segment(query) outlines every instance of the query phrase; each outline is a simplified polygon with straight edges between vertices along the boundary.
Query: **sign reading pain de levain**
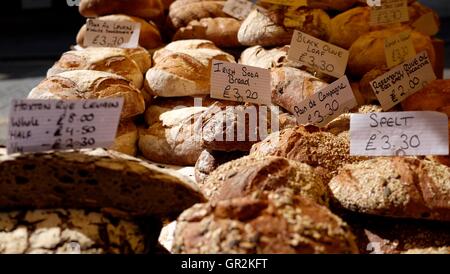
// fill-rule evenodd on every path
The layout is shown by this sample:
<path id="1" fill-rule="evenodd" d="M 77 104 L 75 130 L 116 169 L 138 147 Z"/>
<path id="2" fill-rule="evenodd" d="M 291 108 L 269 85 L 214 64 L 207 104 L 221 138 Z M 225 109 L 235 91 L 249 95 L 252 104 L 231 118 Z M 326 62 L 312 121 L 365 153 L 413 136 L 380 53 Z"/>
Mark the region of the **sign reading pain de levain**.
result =
<path id="1" fill-rule="evenodd" d="M 123 98 L 109 98 L 111 99 L 88 100 L 46 100 L 12 99 L 10 107 L 10 113 L 8 131 L 8 138 L 7 147 L 8 153 L 25 152 L 35 152 L 53 150 L 85 148 L 102 147 L 109 147 L 114 141 L 116 134 L 123 104 Z"/>
<path id="2" fill-rule="evenodd" d="M 86 23 L 86 32 L 85 36 L 84 45 L 86 47 L 90 46 L 95 47 L 111 47 L 130 48 L 134 48 L 138 47 L 140 32 L 141 24 L 136 22 L 129 22 L 107 21 L 95 19 L 88 19 Z"/>
<path id="3" fill-rule="evenodd" d="M 217 60 L 213 60 L 211 71 L 211 84 L 210 89 L 211 97 L 217 99 L 228 100 L 242 102 L 247 102 L 257 104 L 271 105 L 271 75 L 269 70 L 255 67 L 222 61 Z"/>

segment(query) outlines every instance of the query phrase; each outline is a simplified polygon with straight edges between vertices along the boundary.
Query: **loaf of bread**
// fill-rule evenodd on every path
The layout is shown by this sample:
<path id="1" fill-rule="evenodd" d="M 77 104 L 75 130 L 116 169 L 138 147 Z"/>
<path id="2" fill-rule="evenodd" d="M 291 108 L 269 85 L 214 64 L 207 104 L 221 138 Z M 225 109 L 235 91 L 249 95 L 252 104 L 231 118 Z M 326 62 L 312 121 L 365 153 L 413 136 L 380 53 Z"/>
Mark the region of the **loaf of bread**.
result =
<path id="1" fill-rule="evenodd" d="M 360 90 L 360 92 L 363 97 L 366 104 L 375 104 L 379 103 L 379 102 L 376 96 L 370 83 L 370 82 L 374 80 L 385 73 L 389 72 L 389 67 L 388 69 L 386 65 L 381 67 L 377 67 L 372 69 L 366 73 L 365 73 L 361 79 L 359 84 Z"/>
<path id="2" fill-rule="evenodd" d="M 450 107 L 450 80 L 435 80 L 424 87 L 424 88 L 408 97 L 402 102 L 402 108 L 406 111 L 439 111 L 446 112 L 445 110 Z M 450 118 L 450 111 L 448 114 Z"/>
<path id="3" fill-rule="evenodd" d="M 309 73 L 299 69 L 290 67 L 282 67 L 278 68 L 271 69 L 271 78 L 272 102 L 282 107 L 295 115 L 295 106 L 299 106 L 305 99 L 317 92 L 328 86 L 328 84 Z"/>
<path id="4" fill-rule="evenodd" d="M 241 45 L 238 41 L 237 36 L 241 23 L 237 19 L 231 18 L 215 17 L 217 18 L 203 18 L 199 20 L 194 20 L 190 22 L 187 26 L 179 28 L 173 37 L 173 40 L 196 39 L 204 39 L 212 41 L 215 44 L 220 47 L 237 47 Z"/>
<path id="5" fill-rule="evenodd" d="M 392 158 L 385 158 L 381 157 L 345 166 L 330 182 L 329 185 L 338 206 L 357 212 L 391 217 L 425 219 L 444 221 L 450 221 L 450 168 L 432 161 L 396 157 Z"/>
<path id="6" fill-rule="evenodd" d="M 402 253 L 403 254 L 450 254 L 450 246 L 445 246 L 447 247 L 434 248 L 416 249 L 411 249 L 407 251 Z"/>
<path id="7" fill-rule="evenodd" d="M 65 72 L 52 76 L 48 77 L 30 92 L 28 96 L 29 99 L 64 99 L 68 100 L 83 99 L 95 99 L 119 97 L 124 97 L 124 103 L 121 115 L 121 119 L 133 117 L 143 113 L 145 109 L 145 105 L 143 96 L 139 90 L 128 80 L 120 76 L 106 72 L 86 70 L 75 70 Z"/>
<path id="8" fill-rule="evenodd" d="M 250 154 L 258 157 L 275 156 L 283 157 L 300 162 L 305 163 L 315 168 L 317 172 L 323 176 L 327 182 L 334 176 L 343 165 L 360 161 L 367 158 L 350 156 L 349 140 L 332 134 L 327 132 L 321 132 L 318 128 L 311 126 L 306 127 L 302 126 L 293 128 L 289 128 L 270 135 L 263 141 L 254 145 L 251 150 Z"/>
<path id="9" fill-rule="evenodd" d="M 80 14 L 86 17 L 96 17 L 105 15 L 116 14 L 124 14 L 132 16 L 140 17 L 146 19 L 159 19 L 163 14 L 164 9 L 161 0 L 92 0 L 81 0 L 80 3 L 79 10 Z"/>
<path id="10" fill-rule="evenodd" d="M 149 245 L 148 234 L 132 221 L 114 218 L 99 212 L 82 210 L 67 209 L 51 209 L 47 210 L 37 210 L 0 212 L 0 254 L 142 254 L 154 247 Z M 160 227 L 153 231 L 153 238 L 159 233 Z M 156 241 L 151 238 L 152 243 Z"/>
<path id="11" fill-rule="evenodd" d="M 238 33 L 238 40 L 242 45 L 253 46 L 257 45 L 264 46 L 282 46 L 290 43 L 293 35 L 293 30 L 296 29 L 322 39 L 327 39 L 330 20 L 329 16 L 323 11 L 319 9 L 313 9 L 302 7 L 297 8 L 281 9 L 262 11 L 257 9 L 253 10 L 242 23 Z"/>
<path id="12" fill-rule="evenodd" d="M 170 7 L 168 17 L 167 19 L 170 27 L 177 29 L 188 25 L 191 21 L 198 20 L 204 18 L 231 17 L 223 11 L 224 3 L 227 1 L 205 0 L 178 0 L 173 3 Z"/>
<path id="13" fill-rule="evenodd" d="M 311 200 L 301 196 L 293 195 L 290 191 L 262 195 L 257 199 L 250 197 L 239 198 L 206 204 L 198 204 L 187 210 L 178 218 L 172 252 L 189 254 L 194 253 L 208 254 L 212 253 L 239 254 L 247 254 L 300 253 L 304 254 L 319 253 L 359 253 L 353 237 L 347 225 L 338 217 L 334 215 L 325 207 L 318 205 Z"/>
<path id="14" fill-rule="evenodd" d="M 155 53 L 154 60 L 156 65 L 147 71 L 145 87 L 150 94 L 163 97 L 174 97 L 185 96 L 204 95 L 210 93 L 210 81 L 211 63 L 213 59 L 231 62 L 235 62 L 234 57 L 218 49 L 211 48 L 182 49 L 176 50 L 176 48 L 180 48 L 183 44 L 187 44 L 186 48 L 192 45 L 198 45 L 197 41 L 201 42 L 205 40 L 198 40 L 194 43 L 190 40 L 182 40 L 171 43 L 164 49 Z M 170 45 L 176 43 L 174 47 Z"/>
<path id="15" fill-rule="evenodd" d="M 285 46 L 268 50 L 261 46 L 257 45 L 257 46 L 250 47 L 246 49 L 241 53 L 239 61 L 240 64 L 246 65 L 268 69 L 280 67 L 287 65 L 289 62 L 287 59 L 288 52 L 289 50 L 289 46 Z"/>
<path id="16" fill-rule="evenodd" d="M 294 161 L 281 157 L 269 156 L 260 158 L 252 156 L 248 156 L 223 164 L 210 174 L 204 183 L 199 184 L 200 189 L 210 201 L 216 201 L 244 197 L 250 195 L 256 197 L 266 191 L 275 191 L 278 189 L 286 188 L 290 189 L 296 194 L 309 198 L 319 204 L 328 206 L 329 197 L 327 188 L 322 179 L 322 177 L 315 173 L 314 169 L 306 164 Z"/>
<path id="17" fill-rule="evenodd" d="M 112 15 L 102 16 L 95 19 L 99 20 L 106 21 L 127 22 L 138 23 L 140 24 L 140 28 L 139 45 L 146 49 L 154 49 L 159 47 L 163 45 L 160 33 L 157 26 L 151 21 L 147 21 L 143 19 L 136 17 L 126 15 L 122 14 L 116 14 Z M 79 31 L 76 40 L 78 45 L 84 46 L 84 41 L 86 34 L 86 25 L 83 25 Z"/>
<path id="18" fill-rule="evenodd" d="M 117 152 L 100 149 L 95 150 L 67 151 L 30 154 L 19 154 L 7 155 L 5 150 L 1 150 L 0 161 L 0 208 L 39 208 L 106 209 L 110 208 L 129 213 L 134 216 L 158 216 L 164 218 L 173 218 L 185 209 L 196 203 L 204 201 L 204 198 L 192 181 L 176 172 L 160 168 L 140 160 Z"/>
<path id="19" fill-rule="evenodd" d="M 201 144 L 201 128 L 198 124 L 199 116 L 208 108 L 202 107 L 186 107 L 165 112 L 158 117 L 160 121 L 151 125 L 148 129 L 140 131 L 139 144 L 139 148 L 146 159 L 159 163 L 177 165 L 183 166 L 187 165 L 194 166 L 203 149 Z"/>
<path id="20" fill-rule="evenodd" d="M 164 47 L 154 52 L 153 57 L 154 62 L 157 63 L 165 57 L 174 53 L 192 50 L 200 49 L 202 50 L 207 49 L 216 50 L 220 50 L 212 41 L 201 39 L 190 39 L 184 40 L 174 41 L 168 44 Z"/>
<path id="21" fill-rule="evenodd" d="M 57 74 L 68 71 L 81 70 L 92 70 L 108 72 L 110 73 L 119 75 L 131 81 L 137 88 L 141 88 L 143 85 L 143 74 L 146 72 L 142 72 L 139 66 L 135 61 L 118 51 L 111 48 L 105 48 L 89 48 L 81 50 L 70 51 L 63 54 L 59 60 L 48 70 L 47 75 L 48 77 L 57 75 Z"/>
<path id="22" fill-rule="evenodd" d="M 355 76 L 361 77 L 374 68 L 381 68 L 386 66 L 385 50 L 385 39 L 399 33 L 412 30 L 406 27 L 398 27 L 396 28 L 392 28 L 370 32 L 361 36 L 354 42 L 349 51 L 348 71 Z M 435 61 L 435 52 L 430 37 L 416 31 L 411 31 L 411 40 L 417 53 L 424 51 L 427 51 L 430 61 L 434 67 Z"/>
<path id="23" fill-rule="evenodd" d="M 116 151 L 132 156 L 136 156 L 137 152 L 137 143 L 139 135 L 138 130 L 135 124 L 132 120 L 126 120 L 119 123 L 117 132 L 116 137 L 114 143 L 109 149 Z"/>
<path id="24" fill-rule="evenodd" d="M 308 0 L 308 6 L 315 8 L 323 9 L 328 10 L 336 10 L 343 11 L 348 9 L 354 5 L 359 1 L 357 0 Z"/>
<path id="25" fill-rule="evenodd" d="M 202 184 L 211 173 L 215 170 L 221 165 L 233 160 L 240 158 L 246 155 L 246 153 L 237 151 L 231 152 L 214 151 L 204 150 L 200 155 L 195 165 L 195 178 L 197 183 Z"/>

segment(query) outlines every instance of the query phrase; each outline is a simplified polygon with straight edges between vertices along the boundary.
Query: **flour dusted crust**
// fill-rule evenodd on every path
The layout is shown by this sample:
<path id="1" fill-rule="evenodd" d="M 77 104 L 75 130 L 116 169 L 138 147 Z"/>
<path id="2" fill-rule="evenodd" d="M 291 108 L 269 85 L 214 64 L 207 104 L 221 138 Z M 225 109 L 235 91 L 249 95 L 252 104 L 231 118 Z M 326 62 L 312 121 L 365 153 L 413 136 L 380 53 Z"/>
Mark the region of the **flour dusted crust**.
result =
<path id="1" fill-rule="evenodd" d="M 88 48 L 86 49 L 66 52 L 61 57 L 47 72 L 47 76 L 54 76 L 63 72 L 77 70 L 92 70 L 108 72 L 110 73 L 119 75 L 131 81 L 137 88 L 141 88 L 143 84 L 143 73 L 137 63 L 132 59 L 112 48 Z"/>
<path id="2" fill-rule="evenodd" d="M 196 203 L 204 201 L 203 195 L 199 191 L 192 181 L 174 171 L 163 169 L 122 153 L 100 149 L 87 149 L 79 151 L 65 151 L 6 155 L 6 151 L 2 149 L 0 159 L 0 187 L 2 191 L 0 195 L 0 205 L 1 209 L 32 208 L 45 208 L 106 209 L 110 208 L 128 213 L 134 216 L 158 216 L 164 218 L 172 218 L 177 216 L 180 212 Z"/>
<path id="3" fill-rule="evenodd" d="M 65 99 L 69 100 L 82 99 L 95 99 L 119 97 L 124 97 L 124 103 L 121 115 L 122 119 L 133 117 L 143 113 L 145 109 L 145 105 L 144 98 L 140 91 L 128 80 L 120 76 L 106 72 L 86 70 L 75 70 L 65 72 L 52 76 L 48 77 L 30 92 L 28 96 L 29 99 Z"/>
<path id="4" fill-rule="evenodd" d="M 86 17 L 95 17 L 112 14 L 125 14 L 142 18 L 149 19 L 159 19 L 163 14 L 164 8 L 161 0 L 128 0 L 124 1 L 120 0 L 119 1 L 103 0 L 81 0 L 79 8 L 80 14 Z"/>
<path id="5" fill-rule="evenodd" d="M 172 251 L 176 253 L 199 253 L 203 254 L 218 253 L 238 254 L 303 253 L 358 253 L 354 238 L 347 225 L 338 217 L 332 214 L 327 208 L 318 205 L 308 198 L 294 195 L 289 191 L 284 192 L 264 194 L 258 198 L 247 197 L 215 202 L 207 204 L 198 204 L 183 212 L 178 219 Z"/>
<path id="6" fill-rule="evenodd" d="M 125 22 L 140 23 L 140 28 L 139 45 L 146 49 L 154 49 L 159 47 L 163 45 L 160 33 L 156 24 L 151 21 L 147 21 L 137 17 L 120 14 L 116 14 L 94 18 L 97 20 L 108 21 Z M 78 45 L 84 46 L 84 41 L 86 34 L 86 25 L 83 25 L 79 31 L 76 40 Z"/>
<path id="7" fill-rule="evenodd" d="M 271 156 L 258 158 L 253 156 L 246 156 L 221 165 L 213 172 L 208 177 L 204 182 L 199 185 L 205 195 L 212 201 L 224 200 L 241 197 L 266 191 L 274 191 L 281 188 L 287 188 L 292 189 L 295 193 L 311 199 L 321 205 L 328 205 L 328 191 L 321 177 L 315 173 L 314 169 L 306 164 L 301 163 L 281 157 L 273 157 Z"/>
<path id="8" fill-rule="evenodd" d="M 194 39 L 204 39 L 212 41 L 216 45 L 220 47 L 237 47 L 241 45 L 238 41 L 237 36 L 241 23 L 237 19 L 233 18 L 215 17 L 217 18 L 203 18 L 199 20 L 194 20 L 190 22 L 186 27 L 179 28 L 173 37 L 173 40 Z"/>
<path id="9" fill-rule="evenodd" d="M 47 210 L 32 210 L 22 211 L 0 212 L 0 254 L 124 254 L 142 254 L 148 252 L 150 242 L 146 233 L 136 224 L 131 221 L 118 219 L 95 211 L 68 209 L 49 209 Z M 160 228 L 155 228 L 154 235 Z"/>
<path id="10" fill-rule="evenodd" d="M 168 17 L 168 21 L 170 26 L 176 29 L 183 27 L 187 25 L 192 21 L 197 20 L 204 18 L 229 17 L 231 17 L 223 11 L 223 7 L 226 1 L 204 0 L 178 0 L 173 3 L 170 7 Z"/>
<path id="11" fill-rule="evenodd" d="M 410 158 L 385 158 L 381 157 L 345 166 L 329 183 L 330 188 L 339 206 L 355 212 L 402 218 L 429 219 L 433 220 L 450 221 L 450 168 L 435 162 Z"/>

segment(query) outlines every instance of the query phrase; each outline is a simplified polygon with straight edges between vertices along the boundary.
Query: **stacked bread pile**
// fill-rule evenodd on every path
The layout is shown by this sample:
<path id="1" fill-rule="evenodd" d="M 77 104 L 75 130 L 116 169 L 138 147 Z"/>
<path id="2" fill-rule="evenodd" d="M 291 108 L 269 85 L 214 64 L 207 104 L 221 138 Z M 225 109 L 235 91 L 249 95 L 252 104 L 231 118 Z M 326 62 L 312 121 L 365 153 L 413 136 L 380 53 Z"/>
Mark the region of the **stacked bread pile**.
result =
<path id="1" fill-rule="evenodd" d="M 374 27 L 369 24 L 370 10 L 363 0 L 310 0 L 307 7 L 280 6 L 262 2 L 241 22 L 222 11 L 225 1 L 203 0 L 178 0 L 170 4 L 152 0 L 107 1 L 81 0 L 80 11 L 84 16 L 141 22 L 140 49 L 90 48 L 66 52 L 49 71 L 46 79 L 30 93 L 30 98 L 89 99 L 122 96 L 125 101 L 115 145 L 111 149 L 142 157 L 155 163 L 195 167 L 196 187 L 169 171 L 165 171 L 131 159 L 104 165 L 106 157 L 76 161 L 77 168 L 65 167 L 40 188 L 34 188 L 34 180 L 41 182 L 47 178 L 31 177 L 15 178 L 10 192 L 5 192 L 5 207 L 113 209 L 105 211 L 126 219 L 132 214 L 145 224 L 149 220 L 171 220 L 177 217 L 177 222 L 163 229 L 163 238 L 171 238 L 170 250 L 175 253 L 365 253 L 375 251 L 391 253 L 448 252 L 450 244 L 450 170 L 448 157 L 350 157 L 349 114 L 343 114 L 322 128 L 309 125 L 298 125 L 290 110 L 308 97 L 329 85 L 334 79 L 286 59 L 294 29 L 350 50 L 347 74 L 359 104 L 352 112 L 365 113 L 382 111 L 368 83 L 388 70 L 384 54 L 384 39 L 409 29 L 416 52 L 426 50 L 434 66 L 437 60 L 431 37 L 413 28 L 417 19 L 430 12 L 438 19 L 433 11 L 414 1 L 409 1 L 409 22 Z M 210 75 L 212 59 L 269 69 L 271 73 L 272 104 L 281 108 L 281 114 L 263 116 L 258 112 L 255 128 L 248 128 L 249 121 L 237 119 L 235 111 L 252 104 L 210 99 Z M 404 101 L 393 110 L 434 110 L 450 114 L 450 81 L 437 80 Z M 36 168 L 45 170 L 44 164 L 33 158 L 54 159 L 66 158 L 65 152 L 23 156 L 19 169 L 24 175 Z M 251 140 L 249 136 L 260 127 L 271 128 L 273 119 L 278 119 L 280 130 Z M 164 23 L 163 36 L 171 39 L 165 46 L 155 25 L 149 19 Z M 26 205 L 21 197 L 30 195 L 32 188 L 47 194 L 34 197 Z M 238 140 L 237 128 L 245 128 L 244 141 Z M 83 46 L 83 28 L 76 41 Z M 131 251 L 125 243 L 117 252 Z M 3 249 L 0 237 L 0 252 L 10 252 L 14 249 Z M 2 224 L 0 230 L 12 232 Z"/>

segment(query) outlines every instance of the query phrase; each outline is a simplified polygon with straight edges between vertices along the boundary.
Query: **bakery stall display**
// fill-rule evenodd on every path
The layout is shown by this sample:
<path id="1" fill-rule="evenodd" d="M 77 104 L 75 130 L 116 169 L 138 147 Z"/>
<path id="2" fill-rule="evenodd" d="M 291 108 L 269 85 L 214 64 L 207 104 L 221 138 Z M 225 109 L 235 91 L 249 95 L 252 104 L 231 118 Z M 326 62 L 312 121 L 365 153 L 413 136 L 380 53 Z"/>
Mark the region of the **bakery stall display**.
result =
<path id="1" fill-rule="evenodd" d="M 450 245 L 450 161 L 448 155 L 356 155 L 352 151 L 354 116 L 362 115 L 433 111 L 450 115 L 450 81 L 441 79 L 443 53 L 435 36 L 440 25 L 437 13 L 419 2 L 409 0 L 405 10 L 408 20 L 386 24 L 373 24 L 373 10 L 365 1 L 353 0 L 332 1 L 310 0 L 306 6 L 290 6 L 256 1 L 243 19 L 224 11 L 227 1 L 207 0 L 146 0 L 120 1 L 82 0 L 78 11 L 82 16 L 108 22 L 134 22 L 140 25 L 138 43 L 130 48 L 85 46 L 88 28 L 83 25 L 74 41 L 79 45 L 64 53 L 48 71 L 46 78 L 29 92 L 28 99 L 84 100 L 122 97 L 124 102 L 114 143 L 110 148 L 17 154 L 9 155 L 2 151 L 0 159 L 0 253 L 71 253 L 75 247 L 82 253 L 270 254 L 275 253 L 305 254 L 410 253 L 448 253 Z M 394 58 L 401 59 L 394 67 L 386 56 L 386 40 L 406 34 L 414 56 L 425 52 L 437 79 L 425 82 L 389 109 L 384 106 L 372 81 L 400 67 L 414 67 L 404 52 Z M 218 85 L 211 74 L 216 71 L 226 74 L 227 96 L 214 96 L 212 90 Z M 344 93 L 353 99 L 351 106 L 342 110 L 344 102 L 325 101 Z M 307 44 L 308 60 L 292 57 L 298 49 L 296 42 Z M 269 92 L 245 82 L 245 76 L 262 81 Z M 300 118 L 323 101 L 329 102 L 305 121 Z M 235 83 L 246 85 L 247 98 L 231 87 Z M 241 68 L 265 69 L 269 79 Z M 336 62 L 345 62 L 342 74 L 335 69 Z M 214 62 L 230 64 L 230 69 L 220 69 Z M 383 126 L 393 128 L 396 122 L 386 119 Z M 261 103 L 260 94 L 269 97 L 269 103 Z M 327 54 L 338 56 L 332 60 L 319 58 Z"/>

